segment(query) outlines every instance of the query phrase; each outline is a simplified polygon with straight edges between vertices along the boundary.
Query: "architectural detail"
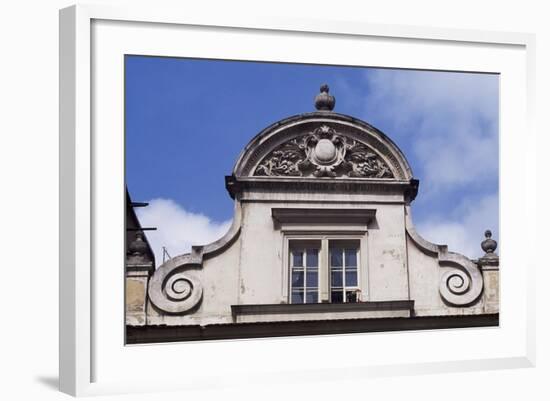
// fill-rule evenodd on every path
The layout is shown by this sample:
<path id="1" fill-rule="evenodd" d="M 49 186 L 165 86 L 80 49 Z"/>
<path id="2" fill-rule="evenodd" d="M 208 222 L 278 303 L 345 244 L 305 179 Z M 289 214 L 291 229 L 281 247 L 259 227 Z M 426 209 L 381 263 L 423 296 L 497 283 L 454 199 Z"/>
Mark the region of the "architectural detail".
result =
<path id="1" fill-rule="evenodd" d="M 144 231 L 151 228 L 143 228 L 138 220 L 134 210 L 135 207 L 146 207 L 147 203 L 132 202 L 129 195 L 128 191 L 126 191 L 126 258 L 125 262 L 126 284 L 126 318 L 127 324 L 136 325 L 146 325 L 147 307 L 145 302 L 149 280 L 155 269 L 155 261 L 154 254 L 146 237 Z"/>
<path id="2" fill-rule="evenodd" d="M 156 270 L 150 282 L 148 294 L 152 305 L 159 310 L 171 314 L 184 314 L 201 303 L 203 288 L 200 279 L 200 270 L 203 264 L 203 260 L 213 256 L 231 246 L 237 239 L 240 233 L 240 228 L 241 219 L 240 208 L 237 208 L 232 226 L 223 238 L 204 246 L 193 246 L 191 253 L 174 257 L 166 262 Z"/>
<path id="3" fill-rule="evenodd" d="M 486 239 L 481 243 L 481 246 L 482 250 L 486 252 L 484 256 L 482 257 L 485 259 L 491 259 L 498 258 L 498 256 L 494 253 L 497 247 L 497 242 L 493 239 L 492 238 L 492 233 L 490 230 L 486 230 L 484 235 Z"/>
<path id="4" fill-rule="evenodd" d="M 333 111 L 335 104 L 335 97 L 329 94 L 329 86 L 325 84 L 320 87 L 320 93 L 316 96 L 315 101 L 315 106 L 317 110 L 322 111 Z"/>
<path id="5" fill-rule="evenodd" d="M 441 274 L 439 291 L 444 301 L 454 306 L 466 306 L 471 304 L 477 300 L 481 294 L 483 287 L 483 279 L 481 274 L 476 265 L 471 261 L 458 253 L 446 252 L 439 255 L 439 260 L 440 266 L 449 266 L 451 269 Z"/>
<path id="6" fill-rule="evenodd" d="M 353 141 L 348 145 L 347 162 L 347 166 L 351 167 L 351 171 L 348 172 L 348 176 L 353 177 L 380 178 L 393 178 L 393 175 L 385 162 L 383 161 L 365 145 L 357 141 Z"/>
<path id="7" fill-rule="evenodd" d="M 255 177 L 269 177 L 274 180 L 278 177 L 287 177 L 296 180 L 307 178 L 318 178 L 311 173 L 303 174 L 297 165 L 310 163 L 309 170 L 318 166 L 331 166 L 338 160 L 343 171 L 340 178 L 368 178 L 371 182 L 381 177 L 398 181 L 410 181 L 414 177 L 405 157 L 393 141 L 383 133 L 367 123 L 349 116 L 333 112 L 319 111 L 291 117 L 271 125 L 259 133 L 245 148 L 238 159 L 231 176 L 239 180 Z M 306 142 L 309 137 L 313 140 L 326 139 L 331 142 L 331 145 L 324 141 L 319 148 L 311 157 L 316 156 L 317 166 L 306 153 Z M 273 172 L 273 168 L 267 163 L 272 156 L 281 157 L 273 164 L 282 168 Z M 385 169 L 372 162 L 375 156 L 391 173 L 377 173 Z M 342 143 L 346 145 L 344 160 L 338 159 L 338 149 L 342 148 Z M 352 170 L 348 163 L 356 164 L 357 174 L 351 176 L 345 173 Z M 361 150 L 367 150 L 368 154 L 360 155 Z M 333 150 L 336 157 L 334 162 L 331 157 Z M 284 153 L 273 155 L 277 150 Z M 327 138 L 321 138 L 322 133 Z"/>
<path id="8" fill-rule="evenodd" d="M 195 265 L 187 254 L 182 257 L 175 259 L 171 259 L 155 272 L 149 284 L 149 296 L 153 305 L 164 312 L 172 314 L 182 314 L 192 309 L 201 301 L 203 288 L 197 273 L 190 269 Z"/>
<path id="9" fill-rule="evenodd" d="M 492 232 L 489 230 L 485 230 L 485 240 L 481 242 L 481 247 L 485 253 L 485 255 L 478 259 L 477 264 L 483 276 L 484 287 L 483 294 L 483 299 L 484 309 L 486 313 L 498 313 L 499 309 L 499 301 L 500 297 L 499 284 L 499 257 L 495 252 L 498 243 L 492 238 Z"/>
<path id="10" fill-rule="evenodd" d="M 135 231 L 135 239 L 129 244 L 127 253 L 127 257 L 128 263 L 132 264 L 141 263 L 145 263 L 149 261 L 147 253 L 149 249 L 148 244 L 144 241 L 143 237 L 144 235 L 142 231 Z"/>
<path id="11" fill-rule="evenodd" d="M 173 257 L 152 271 L 150 247 L 137 221 L 127 237 L 127 294 L 131 294 L 127 309 L 127 337 L 130 342 L 166 341 L 388 330 L 497 325 L 499 309 L 499 259 L 495 252 L 497 245 L 488 230 L 481 247 L 486 254 L 475 261 L 448 250 L 446 245 L 433 244 L 420 236 L 413 225 L 410 206 L 417 194 L 419 185 L 405 156 L 390 138 L 364 121 L 333 112 L 335 101 L 324 84 L 314 101 L 317 111 L 287 118 L 264 129 L 244 148 L 226 182 L 226 188 L 235 202 L 234 220 L 227 234 L 213 244 L 193 246 L 190 253 Z"/>
<path id="12" fill-rule="evenodd" d="M 321 125 L 309 134 L 292 139 L 280 145 L 267 156 L 255 170 L 255 176 L 321 177 L 338 177 L 393 178 L 393 174 L 385 162 L 365 144 L 357 140 L 346 137 L 337 133 L 336 130 L 326 125 Z"/>
<path id="13" fill-rule="evenodd" d="M 435 256 L 440 267 L 445 268 L 441 273 L 439 285 L 439 291 L 444 301 L 453 306 L 464 306 L 470 304 L 478 299 L 483 289 L 483 278 L 476 264 L 472 261 L 464 256 L 457 253 L 449 252 L 446 245 L 442 245 L 434 244 L 426 240 L 419 235 L 413 225 L 410 206 L 406 206 L 406 230 L 409 237 L 414 245 L 423 252 L 429 255 Z"/>

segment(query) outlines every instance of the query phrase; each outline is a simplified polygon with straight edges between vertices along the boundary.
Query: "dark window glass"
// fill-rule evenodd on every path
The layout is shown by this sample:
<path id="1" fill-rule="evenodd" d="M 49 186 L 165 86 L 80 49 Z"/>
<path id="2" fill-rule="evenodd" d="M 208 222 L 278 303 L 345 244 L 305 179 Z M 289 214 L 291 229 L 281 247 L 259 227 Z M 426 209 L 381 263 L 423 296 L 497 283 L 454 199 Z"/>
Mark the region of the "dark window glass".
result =
<path id="1" fill-rule="evenodd" d="M 355 270 L 346 270 L 346 278 L 345 283 L 346 281 L 346 286 L 357 286 L 357 271 Z"/>
<path id="2" fill-rule="evenodd" d="M 318 250 L 316 249 L 308 249 L 306 259 L 307 267 L 318 267 Z"/>
<path id="3" fill-rule="evenodd" d="M 292 294 L 291 301 L 293 304 L 296 303 L 304 303 L 304 295 L 303 291 L 292 291 Z"/>
<path id="4" fill-rule="evenodd" d="M 342 287 L 343 285 L 343 273 L 340 269 L 340 271 L 332 271 L 331 274 L 331 287 Z"/>
<path id="5" fill-rule="evenodd" d="M 304 285 L 304 272 L 302 271 L 293 271 L 292 276 L 292 286 L 295 287 L 303 287 Z"/>
<path id="6" fill-rule="evenodd" d="M 331 267 L 342 267 L 343 263 L 342 256 L 342 249 L 338 248 L 332 248 L 331 250 L 330 248 L 330 253 Z"/>
<path id="7" fill-rule="evenodd" d="M 349 303 L 353 303 L 357 302 L 357 292 L 355 291 L 350 291 L 346 292 L 346 301 Z"/>
<path id="8" fill-rule="evenodd" d="M 355 249 L 346 249 L 345 252 L 346 267 L 357 267 L 357 250 Z"/>
<path id="9" fill-rule="evenodd" d="M 343 292 L 341 291 L 331 291 L 331 302 L 334 303 L 342 303 L 343 301 Z"/>
<path id="10" fill-rule="evenodd" d="M 303 255 L 301 251 L 294 251 L 292 252 L 293 258 L 293 267 L 303 267 Z"/>
<path id="11" fill-rule="evenodd" d="M 317 270 L 310 271 L 308 270 L 306 274 L 306 283 L 307 287 L 318 287 L 318 275 Z"/>
<path id="12" fill-rule="evenodd" d="M 318 301 L 318 292 L 316 291 L 307 291 L 306 294 L 306 303 L 317 303 Z"/>

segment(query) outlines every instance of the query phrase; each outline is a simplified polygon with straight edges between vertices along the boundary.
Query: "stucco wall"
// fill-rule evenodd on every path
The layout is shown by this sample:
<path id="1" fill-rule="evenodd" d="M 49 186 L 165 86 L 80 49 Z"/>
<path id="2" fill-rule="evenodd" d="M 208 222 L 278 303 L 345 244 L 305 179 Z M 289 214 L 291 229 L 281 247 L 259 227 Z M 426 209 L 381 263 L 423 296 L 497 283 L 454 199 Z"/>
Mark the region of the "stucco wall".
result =
<path id="1" fill-rule="evenodd" d="M 498 275 L 498 271 L 484 272 L 485 276 L 491 275 L 491 281 L 486 289 L 492 296 L 491 310 L 485 311 L 483 295 L 467 306 L 453 306 L 443 300 L 440 291 L 441 278 L 448 271 L 453 271 L 455 267 L 441 266 L 438 253 L 428 252 L 420 246 L 407 233 L 406 206 L 403 198 L 395 195 L 364 195 L 357 197 L 352 194 L 331 194 L 331 202 L 327 202 L 324 194 L 246 193 L 240 201 L 242 217 L 238 239 L 222 252 L 204 259 L 201 266 L 190 267 L 202 285 L 202 299 L 197 306 L 184 314 L 172 315 L 163 313 L 149 303 L 147 311 L 147 324 L 184 325 L 229 323 L 241 321 L 268 321 L 285 320 L 284 315 L 238 317 L 232 314 L 231 305 L 258 305 L 289 303 L 288 249 L 285 242 L 285 237 L 297 230 L 301 237 L 326 234 L 323 238 L 333 238 L 336 232 L 342 238 L 348 234 L 360 239 L 361 251 L 359 279 L 362 294 L 361 302 L 414 300 L 414 316 L 432 316 L 492 313 L 498 310 Z M 317 208 L 334 210 L 339 209 L 367 209 L 375 211 L 375 217 L 366 225 L 336 222 L 291 226 L 282 226 L 273 219 L 273 210 L 283 208 L 304 209 Z M 367 317 L 396 315 L 390 311 L 373 314 L 362 314 Z M 343 316 L 328 313 L 324 318 L 337 319 Z"/>
<path id="2" fill-rule="evenodd" d="M 203 286 L 202 301 L 193 309 L 189 313 L 177 315 L 169 315 L 158 311 L 149 301 L 147 311 L 147 324 L 192 325 L 199 324 L 232 323 L 231 305 L 238 303 L 238 283 L 241 240 L 238 239 L 222 253 L 209 259 L 204 259 L 202 268 L 193 268 L 195 273 Z"/>
<path id="3" fill-rule="evenodd" d="M 368 255 L 369 267 L 368 272 L 370 301 L 403 300 L 409 300 L 407 269 L 406 247 L 404 221 L 404 205 L 381 204 L 371 206 L 377 209 L 375 224 L 369 227 L 368 238 Z"/>

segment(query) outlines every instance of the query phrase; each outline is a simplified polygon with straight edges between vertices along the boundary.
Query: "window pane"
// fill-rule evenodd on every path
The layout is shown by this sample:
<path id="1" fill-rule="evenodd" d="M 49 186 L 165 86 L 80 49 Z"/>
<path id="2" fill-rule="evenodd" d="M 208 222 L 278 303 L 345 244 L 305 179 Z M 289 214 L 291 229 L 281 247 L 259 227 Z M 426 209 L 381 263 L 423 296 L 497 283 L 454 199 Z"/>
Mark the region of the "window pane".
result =
<path id="1" fill-rule="evenodd" d="M 338 248 L 331 248 L 330 251 L 331 267 L 342 267 L 342 249 Z"/>
<path id="2" fill-rule="evenodd" d="M 318 267 L 318 249 L 308 249 L 306 259 L 307 267 Z"/>
<path id="3" fill-rule="evenodd" d="M 295 304 L 296 303 L 303 303 L 304 301 L 304 297 L 303 299 L 304 294 L 303 291 L 292 291 L 291 303 Z"/>
<path id="4" fill-rule="evenodd" d="M 346 267 L 357 267 L 357 250 L 355 249 L 346 249 L 345 252 Z"/>
<path id="5" fill-rule="evenodd" d="M 346 294 L 346 302 L 353 303 L 357 302 L 357 292 L 355 291 L 347 291 Z"/>
<path id="6" fill-rule="evenodd" d="M 307 287 L 318 287 L 318 275 L 317 270 L 313 270 L 313 271 L 308 270 L 306 274 L 306 283 Z"/>
<path id="7" fill-rule="evenodd" d="M 332 271 L 331 274 L 331 287 L 342 287 L 343 285 L 343 273 L 340 269 L 340 271 Z"/>
<path id="8" fill-rule="evenodd" d="M 317 303 L 318 301 L 318 292 L 316 291 L 307 291 L 306 294 L 306 303 Z"/>
<path id="9" fill-rule="evenodd" d="M 295 267 L 303 267 L 303 252 L 300 250 L 294 250 L 293 252 L 292 250 L 293 261 L 292 266 Z"/>
<path id="10" fill-rule="evenodd" d="M 331 291 L 331 302 L 334 303 L 342 303 L 343 301 L 343 292 L 341 291 Z"/>
<path id="11" fill-rule="evenodd" d="M 346 268 L 346 274 L 345 272 L 346 278 L 346 286 L 349 287 L 357 286 L 357 270 L 347 270 Z"/>
<path id="12" fill-rule="evenodd" d="M 299 270 L 300 271 L 293 271 L 292 274 L 292 287 L 303 287 L 304 285 L 304 272 Z"/>

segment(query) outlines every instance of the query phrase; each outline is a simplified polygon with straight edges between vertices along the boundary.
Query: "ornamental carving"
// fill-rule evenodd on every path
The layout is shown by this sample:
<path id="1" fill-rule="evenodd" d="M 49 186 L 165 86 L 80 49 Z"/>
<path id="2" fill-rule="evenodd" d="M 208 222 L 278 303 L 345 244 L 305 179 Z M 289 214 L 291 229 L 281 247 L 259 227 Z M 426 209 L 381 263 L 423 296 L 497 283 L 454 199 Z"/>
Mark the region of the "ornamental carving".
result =
<path id="1" fill-rule="evenodd" d="M 195 271 L 185 270 L 185 265 L 177 266 L 172 259 L 156 270 L 149 284 L 148 294 L 151 302 L 159 309 L 167 313 L 174 314 L 182 314 L 189 311 L 201 302 L 203 290 L 202 285 Z M 186 257 L 189 255 L 182 255 Z"/>
<path id="2" fill-rule="evenodd" d="M 344 176 L 366 178 L 394 178 L 393 174 L 385 161 L 364 144 L 353 139 L 340 135 L 332 128 L 326 125 L 322 125 L 310 133 L 293 139 L 279 146 L 267 155 L 254 172 L 254 176 L 325 177 L 340 177 Z"/>

